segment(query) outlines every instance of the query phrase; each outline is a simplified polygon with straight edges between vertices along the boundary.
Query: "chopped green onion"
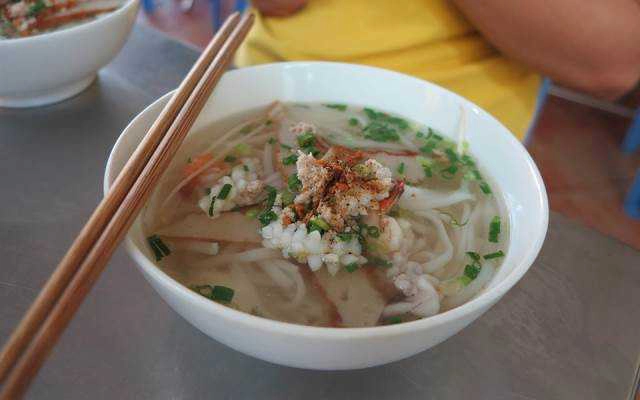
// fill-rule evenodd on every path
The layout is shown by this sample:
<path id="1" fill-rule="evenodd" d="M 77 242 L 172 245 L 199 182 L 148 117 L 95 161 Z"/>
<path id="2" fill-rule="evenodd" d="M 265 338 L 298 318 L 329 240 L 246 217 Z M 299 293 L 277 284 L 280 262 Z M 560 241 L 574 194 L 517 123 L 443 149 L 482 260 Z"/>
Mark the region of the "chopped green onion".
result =
<path id="1" fill-rule="evenodd" d="M 351 273 L 356 271 L 359 267 L 359 265 L 355 262 L 345 265 L 345 269 L 349 272 Z"/>
<path id="2" fill-rule="evenodd" d="M 224 161 L 228 163 L 232 163 L 236 161 L 237 159 L 238 158 L 232 155 L 228 155 L 224 157 Z"/>
<path id="3" fill-rule="evenodd" d="M 421 156 L 417 156 L 416 158 L 417 160 L 420 164 L 423 170 L 426 177 L 432 177 L 433 174 L 431 166 L 432 163 L 431 160 Z"/>
<path id="4" fill-rule="evenodd" d="M 299 157 L 295 154 L 292 154 L 282 159 L 282 163 L 285 165 L 292 165 L 296 163 L 298 158 Z"/>
<path id="5" fill-rule="evenodd" d="M 162 258 L 171 254 L 169 247 L 162 241 L 158 235 L 153 235 L 147 238 L 148 243 L 152 250 L 155 256 L 156 261 L 160 261 Z"/>
<path id="6" fill-rule="evenodd" d="M 474 181 L 481 181 L 482 177 L 480 173 L 477 169 L 473 168 L 475 169 L 467 169 L 467 171 L 465 171 L 464 178 L 468 180 Z"/>
<path id="7" fill-rule="evenodd" d="M 434 133 L 433 132 L 433 136 L 432 134 L 433 139 L 438 140 L 438 141 L 443 140 L 443 137 L 441 135 Z"/>
<path id="8" fill-rule="evenodd" d="M 259 213 L 259 210 L 257 209 L 249 209 L 245 214 L 246 217 L 250 219 L 253 219 L 257 217 Z"/>
<path id="9" fill-rule="evenodd" d="M 309 232 L 318 231 L 321 233 L 325 232 L 331 229 L 331 227 L 323 218 L 319 217 L 314 217 L 309 221 L 308 226 Z"/>
<path id="10" fill-rule="evenodd" d="M 377 238 L 380 236 L 380 232 L 378 227 L 376 226 L 367 226 L 366 231 L 367 229 L 367 234 L 372 237 Z"/>
<path id="11" fill-rule="evenodd" d="M 365 107 L 364 109 L 363 107 L 363 112 L 366 114 L 369 119 L 374 120 L 378 118 L 379 114 L 383 114 L 381 113 L 379 113 L 374 110 L 370 108 Z"/>
<path id="12" fill-rule="evenodd" d="M 473 167 L 475 166 L 475 162 L 474 161 L 470 156 L 465 154 L 461 158 L 462 163 L 465 165 Z"/>
<path id="13" fill-rule="evenodd" d="M 491 194 L 492 192 L 492 191 L 489 185 L 485 181 L 481 181 L 479 184 L 479 186 L 481 190 L 484 194 Z"/>
<path id="14" fill-rule="evenodd" d="M 234 295 L 234 290 L 230 288 L 223 286 L 217 286 L 217 285 L 213 287 L 211 294 L 211 299 L 218 302 L 229 303 L 233 299 Z"/>
<path id="15" fill-rule="evenodd" d="M 286 144 L 282 143 L 280 143 L 280 146 L 285 149 L 290 150 L 292 149 L 292 147 Z"/>
<path id="16" fill-rule="evenodd" d="M 467 286 L 470 282 L 471 284 L 472 279 L 465 275 L 462 275 L 457 278 L 457 279 L 463 286 Z"/>
<path id="17" fill-rule="evenodd" d="M 250 154 L 251 150 L 250 146 L 245 143 L 238 143 L 234 148 L 234 153 L 241 156 L 246 156 Z"/>
<path id="18" fill-rule="evenodd" d="M 277 190 L 272 186 L 269 185 L 265 187 L 265 191 L 267 192 L 266 211 L 271 210 L 275 202 L 275 200 L 277 196 Z"/>
<path id="19" fill-rule="evenodd" d="M 214 205 L 216 198 L 216 196 L 214 196 L 211 198 L 210 205 L 208 211 L 208 215 L 211 217 L 213 217 L 214 209 Z"/>
<path id="20" fill-rule="evenodd" d="M 424 137 L 424 133 L 420 131 L 419 130 L 416 134 L 416 138 L 420 138 Z"/>
<path id="21" fill-rule="evenodd" d="M 432 154 L 432 153 L 436 146 L 435 142 L 429 141 L 424 146 L 420 147 L 420 151 L 426 154 Z"/>
<path id="22" fill-rule="evenodd" d="M 501 231 L 501 221 L 499 216 L 494 216 L 490 223 L 489 234 L 489 239 L 488 237 L 489 242 L 496 243 L 498 243 L 499 239 L 498 238 Z"/>
<path id="23" fill-rule="evenodd" d="M 377 122 L 373 122 L 364 129 L 364 138 L 379 142 L 396 142 L 400 140 L 400 138 L 396 130 L 386 125 Z"/>
<path id="24" fill-rule="evenodd" d="M 466 252 L 466 253 L 472 260 L 476 262 L 480 262 L 480 255 L 476 252 Z"/>
<path id="25" fill-rule="evenodd" d="M 357 126 L 359 123 L 358 119 L 354 118 L 350 118 L 349 121 L 349 125 L 352 126 Z"/>
<path id="26" fill-rule="evenodd" d="M 392 325 L 402 323 L 402 320 L 400 316 L 392 316 L 394 317 L 389 317 L 384 320 L 384 324 L 387 325 Z"/>
<path id="27" fill-rule="evenodd" d="M 474 280 L 478 275 L 481 269 L 481 266 L 477 264 L 472 264 L 474 265 L 466 265 L 464 271 L 464 276 L 468 277 L 470 280 Z"/>
<path id="28" fill-rule="evenodd" d="M 300 147 L 305 147 L 314 145 L 316 139 L 312 132 L 307 132 L 302 134 L 297 137 L 297 141 Z"/>
<path id="29" fill-rule="evenodd" d="M 454 178 L 459 168 L 455 165 L 450 165 L 449 167 L 441 170 L 440 174 L 443 179 L 450 180 Z"/>
<path id="30" fill-rule="evenodd" d="M 341 111 L 346 111 L 347 109 L 347 105 L 341 104 L 324 104 L 325 107 L 338 110 Z"/>
<path id="31" fill-rule="evenodd" d="M 232 185 L 230 184 L 224 184 L 222 188 L 220 190 L 217 196 L 220 199 L 225 200 L 228 196 L 232 187 Z"/>
<path id="32" fill-rule="evenodd" d="M 261 222 L 262 226 L 266 226 L 270 224 L 273 221 L 277 220 L 278 218 L 277 214 L 271 210 L 261 213 L 258 217 L 259 221 Z"/>
<path id="33" fill-rule="evenodd" d="M 458 154 L 451 148 L 446 148 L 445 151 L 445 153 L 449 160 L 451 164 L 454 164 L 458 162 L 459 160 Z"/>
<path id="34" fill-rule="evenodd" d="M 302 186 L 302 184 L 297 175 L 298 174 L 293 174 L 288 177 L 288 188 L 293 192 L 297 192 L 301 190 Z"/>
<path id="35" fill-rule="evenodd" d="M 400 175 L 404 175 L 405 171 L 405 163 L 403 162 L 401 162 L 397 170 Z"/>
<path id="36" fill-rule="evenodd" d="M 33 17 L 35 16 L 42 11 L 47 7 L 43 0 L 37 0 L 29 9 L 27 13 L 28 18 L 29 17 Z"/>
<path id="37" fill-rule="evenodd" d="M 283 206 L 286 206 L 293 203 L 295 196 L 288 188 L 286 188 L 282 191 L 281 196 Z"/>
<path id="38" fill-rule="evenodd" d="M 487 260 L 504 257 L 504 252 L 501 250 L 498 251 L 493 253 L 490 253 L 483 256 L 484 259 Z"/>
<path id="39" fill-rule="evenodd" d="M 347 242 L 351 241 L 353 237 L 353 233 L 351 232 L 341 232 L 343 233 L 338 233 L 337 236 L 340 241 Z"/>
<path id="40" fill-rule="evenodd" d="M 276 139 L 272 137 L 267 141 L 270 144 L 274 144 L 276 143 Z"/>

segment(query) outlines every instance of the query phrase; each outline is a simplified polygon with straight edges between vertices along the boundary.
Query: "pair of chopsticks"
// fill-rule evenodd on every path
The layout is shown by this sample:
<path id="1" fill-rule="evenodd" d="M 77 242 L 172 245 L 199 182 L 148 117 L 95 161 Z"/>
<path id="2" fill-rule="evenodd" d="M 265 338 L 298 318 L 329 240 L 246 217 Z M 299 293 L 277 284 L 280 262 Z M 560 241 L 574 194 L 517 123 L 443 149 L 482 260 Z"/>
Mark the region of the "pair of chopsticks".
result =
<path id="1" fill-rule="evenodd" d="M 169 164 L 220 78 L 230 64 L 233 55 L 246 36 L 253 22 L 253 15 L 247 14 L 241 17 L 236 13 L 229 17 L 189 72 L 116 179 L 111 188 L 94 212 L 0 353 L 0 381 L 3 385 L 0 394 L 0 400 L 13 400 L 23 396 L 28 386 L 93 285 L 148 198 L 160 177 Z"/>

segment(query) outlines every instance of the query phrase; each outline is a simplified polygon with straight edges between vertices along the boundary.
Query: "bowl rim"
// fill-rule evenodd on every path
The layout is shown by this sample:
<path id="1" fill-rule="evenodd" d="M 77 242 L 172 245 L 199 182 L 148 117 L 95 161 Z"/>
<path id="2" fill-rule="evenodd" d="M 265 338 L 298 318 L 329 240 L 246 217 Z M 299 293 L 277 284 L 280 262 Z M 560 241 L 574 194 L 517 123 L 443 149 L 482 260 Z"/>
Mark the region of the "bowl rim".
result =
<path id="1" fill-rule="evenodd" d="M 308 326 L 262 318 L 213 302 L 194 292 L 172 278 L 159 268 L 137 247 L 128 232 L 126 238 L 126 248 L 136 264 L 142 271 L 190 302 L 217 314 L 221 317 L 257 330 L 293 336 L 318 337 L 335 340 L 350 340 L 356 338 L 402 335 L 411 332 L 424 330 L 430 327 L 450 323 L 491 305 L 500 298 L 518 282 L 531 266 L 539 253 L 547 233 L 549 212 L 547 192 L 539 170 L 522 143 L 516 139 L 506 127 L 490 114 L 472 102 L 449 90 L 430 82 L 397 72 L 376 67 L 338 62 L 316 61 L 296 61 L 264 64 L 227 71 L 225 75 L 251 74 L 263 70 L 284 69 L 288 67 L 307 68 L 329 67 L 368 71 L 409 80 L 415 85 L 419 85 L 429 90 L 442 91 L 464 105 L 472 108 L 485 118 L 504 129 L 508 143 L 524 160 L 533 178 L 532 190 L 542 213 L 542 218 L 537 221 L 537 237 L 529 244 L 526 256 L 517 261 L 512 271 L 500 282 L 460 306 L 426 318 L 399 324 L 370 327 L 346 328 Z M 132 119 L 119 136 L 109 155 L 105 170 L 103 186 L 105 195 L 109 189 L 111 176 L 115 154 L 132 128 L 146 114 L 166 103 L 174 91 L 172 90 L 154 101 Z"/>
<path id="2" fill-rule="evenodd" d="M 62 38 L 67 35 L 73 35 L 76 33 L 80 34 L 84 31 L 89 30 L 99 25 L 108 23 L 112 19 L 118 18 L 123 14 L 128 13 L 131 8 L 137 6 L 140 0 L 125 0 L 117 9 L 102 16 L 80 24 L 66 28 L 60 29 L 25 37 L 6 39 L 0 40 L 0 48 L 24 45 L 33 44 L 39 41 L 54 40 L 58 38 Z"/>

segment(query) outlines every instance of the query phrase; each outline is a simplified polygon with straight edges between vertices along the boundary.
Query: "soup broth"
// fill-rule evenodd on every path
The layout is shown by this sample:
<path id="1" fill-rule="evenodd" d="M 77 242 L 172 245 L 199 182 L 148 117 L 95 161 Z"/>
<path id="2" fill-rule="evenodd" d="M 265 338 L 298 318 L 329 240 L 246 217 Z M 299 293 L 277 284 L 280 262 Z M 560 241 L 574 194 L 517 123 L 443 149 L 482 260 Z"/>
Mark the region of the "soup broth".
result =
<path id="1" fill-rule="evenodd" d="M 509 237 L 508 222 L 498 190 L 468 151 L 463 139 L 456 143 L 430 128 L 401 117 L 365 107 L 337 104 L 274 103 L 267 107 L 227 118 L 187 138 L 143 212 L 142 221 L 148 244 L 158 266 L 175 279 L 210 300 L 261 317 L 298 324 L 332 327 L 362 327 L 398 323 L 428 317 L 458 306 L 470 300 L 488 284 L 505 255 Z"/>

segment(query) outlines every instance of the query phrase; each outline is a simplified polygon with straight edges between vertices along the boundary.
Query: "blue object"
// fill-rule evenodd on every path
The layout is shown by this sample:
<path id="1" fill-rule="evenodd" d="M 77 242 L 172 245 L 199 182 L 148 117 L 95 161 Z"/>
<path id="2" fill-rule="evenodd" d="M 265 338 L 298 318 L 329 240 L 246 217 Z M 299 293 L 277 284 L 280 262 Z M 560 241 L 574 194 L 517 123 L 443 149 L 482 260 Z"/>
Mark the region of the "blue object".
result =
<path id="1" fill-rule="evenodd" d="M 623 141 L 622 148 L 625 153 L 630 153 L 636 150 L 640 147 L 640 107 L 636 113 Z"/>
<path id="2" fill-rule="evenodd" d="M 640 170 L 636 176 L 633 184 L 625 200 L 624 207 L 625 211 L 629 216 L 633 218 L 640 219 Z"/>
<path id="3" fill-rule="evenodd" d="M 211 6 L 213 29 L 214 32 L 218 30 L 221 26 L 224 19 L 222 13 L 222 0 L 211 0 Z M 233 6 L 233 11 L 237 11 L 241 12 L 245 10 L 248 6 L 248 0 L 235 0 Z"/>
<path id="4" fill-rule="evenodd" d="M 142 5 L 145 12 L 150 14 L 153 13 L 154 9 L 155 9 L 155 5 L 153 0 L 142 0 Z"/>
<path id="5" fill-rule="evenodd" d="M 526 147 L 529 144 L 532 138 L 534 129 L 536 128 L 540 113 L 548 97 L 549 89 L 551 85 L 551 80 L 548 78 L 543 78 L 542 82 L 539 89 L 538 95 L 534 112 L 531 123 L 524 138 L 523 143 Z"/>

